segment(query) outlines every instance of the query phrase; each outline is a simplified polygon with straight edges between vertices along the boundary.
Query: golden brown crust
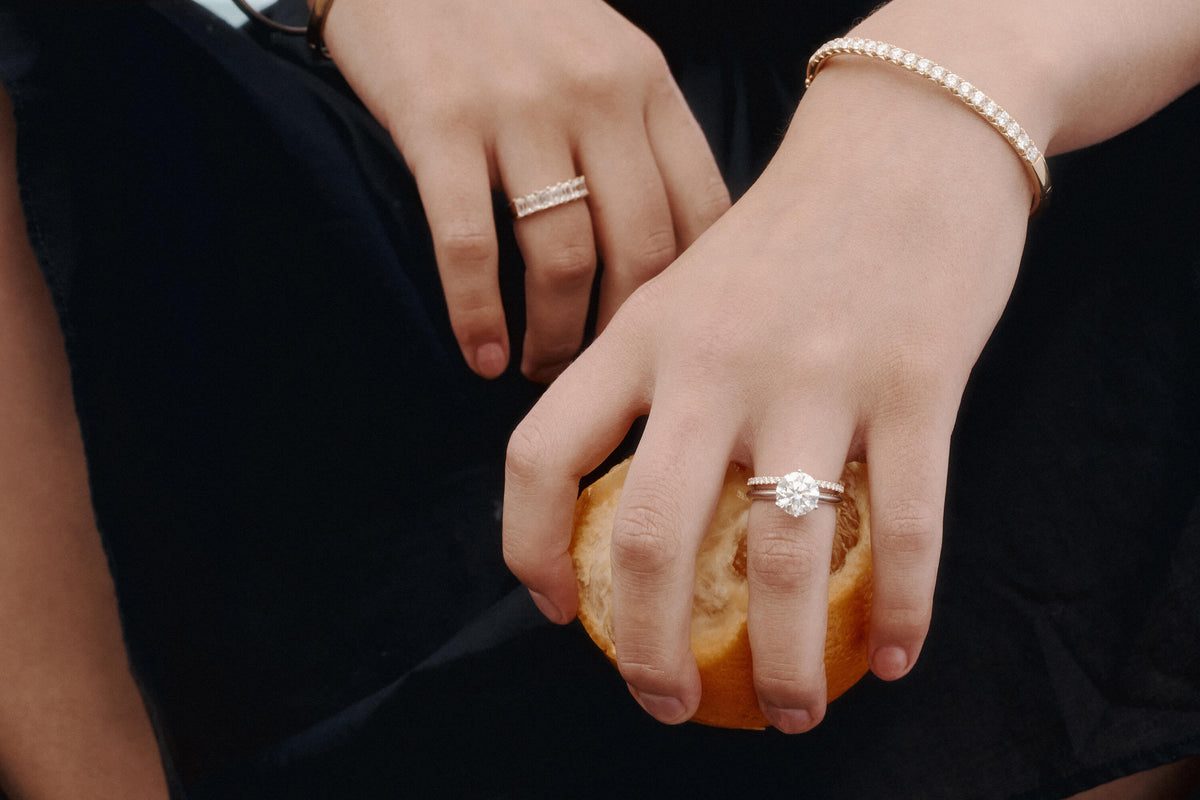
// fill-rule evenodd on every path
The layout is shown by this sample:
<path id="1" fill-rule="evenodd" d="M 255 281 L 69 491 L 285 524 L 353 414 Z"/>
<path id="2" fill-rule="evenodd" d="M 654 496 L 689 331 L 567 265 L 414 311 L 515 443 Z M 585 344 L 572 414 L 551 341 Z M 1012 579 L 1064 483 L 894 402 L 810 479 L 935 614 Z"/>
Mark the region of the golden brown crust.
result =
<path id="1" fill-rule="evenodd" d="M 769 724 L 760 712 L 753 684 L 751 654 L 746 624 L 745 542 L 748 501 L 745 495 L 746 470 L 731 464 L 713 522 L 697 561 L 697 588 L 693 608 L 693 648 L 704 691 L 693 721 L 718 727 L 762 729 Z M 846 501 L 838 506 L 833 563 L 831 567 L 826 652 L 827 697 L 832 701 L 864 676 L 868 668 L 866 648 L 871 596 L 870 510 L 865 464 L 847 464 L 841 480 L 846 484 Z M 575 512 L 575 527 L 571 548 L 579 590 L 579 618 L 592 639 L 615 664 L 616 658 L 611 629 L 609 541 L 617 504 L 630 463 L 627 459 L 581 493 Z"/>

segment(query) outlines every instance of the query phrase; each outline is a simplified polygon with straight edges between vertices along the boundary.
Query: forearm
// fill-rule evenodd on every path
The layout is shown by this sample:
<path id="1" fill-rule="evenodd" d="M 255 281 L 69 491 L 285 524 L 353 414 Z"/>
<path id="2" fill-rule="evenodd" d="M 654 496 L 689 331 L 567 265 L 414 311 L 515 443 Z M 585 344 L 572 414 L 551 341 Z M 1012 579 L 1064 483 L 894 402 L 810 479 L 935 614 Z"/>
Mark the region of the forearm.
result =
<path id="1" fill-rule="evenodd" d="M 15 171 L 15 127 L 7 94 L 0 89 L 0 786 L 14 800 L 75 797 L 148 799 L 166 797 L 167 789 L 153 731 L 126 659 L 111 581 L 90 505 L 84 451 L 71 397 L 69 369 L 51 298 L 26 236 Z"/>
<path id="2" fill-rule="evenodd" d="M 944 63 L 988 92 L 1015 116 L 1046 153 L 1055 154 L 1094 144 L 1133 127 L 1200 82 L 1200 4 L 1190 0 L 1162 0 L 1152 3 L 1136 3 L 1125 0 L 1012 0 L 1001 3 L 955 0 L 896 0 L 859 24 L 851 35 L 884 40 Z"/>

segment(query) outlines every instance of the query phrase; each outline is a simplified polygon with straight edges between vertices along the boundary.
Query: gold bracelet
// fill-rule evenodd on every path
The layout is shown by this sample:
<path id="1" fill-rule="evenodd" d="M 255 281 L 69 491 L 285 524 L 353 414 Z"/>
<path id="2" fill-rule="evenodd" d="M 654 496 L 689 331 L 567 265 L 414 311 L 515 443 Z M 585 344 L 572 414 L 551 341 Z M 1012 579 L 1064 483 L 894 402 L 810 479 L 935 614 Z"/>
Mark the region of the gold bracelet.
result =
<path id="1" fill-rule="evenodd" d="M 808 62 L 806 76 L 806 87 L 811 85 L 822 66 L 831 58 L 838 55 L 859 55 L 894 64 L 922 76 L 947 90 L 988 122 L 999 132 L 1018 155 L 1032 180 L 1034 188 L 1030 213 L 1035 212 L 1050 193 L 1049 175 L 1044 155 L 1018 123 L 1001 107 L 980 89 L 944 67 L 924 57 L 884 42 L 859 38 L 838 38 L 825 43 L 813 55 Z"/>
<path id="2" fill-rule="evenodd" d="M 330 58 L 328 49 L 324 41 L 324 30 L 329 12 L 335 0 L 314 0 L 306 30 L 306 39 L 311 49 L 316 53 L 326 58 Z"/>

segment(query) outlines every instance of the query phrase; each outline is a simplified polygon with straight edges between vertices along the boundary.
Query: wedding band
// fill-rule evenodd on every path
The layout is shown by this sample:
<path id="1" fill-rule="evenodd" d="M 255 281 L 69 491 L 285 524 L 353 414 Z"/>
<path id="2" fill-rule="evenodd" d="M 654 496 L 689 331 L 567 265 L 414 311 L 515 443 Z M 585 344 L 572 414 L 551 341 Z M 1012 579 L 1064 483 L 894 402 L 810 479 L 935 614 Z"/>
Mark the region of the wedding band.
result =
<path id="1" fill-rule="evenodd" d="M 584 176 L 581 175 L 523 196 L 511 198 L 511 206 L 514 217 L 519 219 L 534 213 L 555 207 L 588 196 L 588 190 L 586 186 Z"/>
<path id="2" fill-rule="evenodd" d="M 752 488 L 746 493 L 749 500 L 773 499 L 778 507 L 796 518 L 815 510 L 820 502 L 835 504 L 843 502 L 844 484 L 837 482 L 818 480 L 804 472 L 798 470 L 782 476 L 763 476 L 750 478 L 746 484 L 751 487 L 773 487 L 771 488 Z"/>

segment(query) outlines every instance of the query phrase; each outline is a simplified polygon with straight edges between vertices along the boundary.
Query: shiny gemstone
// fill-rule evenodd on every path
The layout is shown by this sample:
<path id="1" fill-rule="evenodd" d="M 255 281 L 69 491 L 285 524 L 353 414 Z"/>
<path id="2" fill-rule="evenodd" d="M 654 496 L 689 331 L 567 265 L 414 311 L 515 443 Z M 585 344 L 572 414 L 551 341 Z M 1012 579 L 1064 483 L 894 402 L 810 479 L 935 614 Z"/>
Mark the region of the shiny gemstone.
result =
<path id="1" fill-rule="evenodd" d="M 787 513 L 795 517 L 803 516 L 818 507 L 820 489 L 815 479 L 803 472 L 797 471 L 783 476 L 776 486 L 776 505 Z"/>

